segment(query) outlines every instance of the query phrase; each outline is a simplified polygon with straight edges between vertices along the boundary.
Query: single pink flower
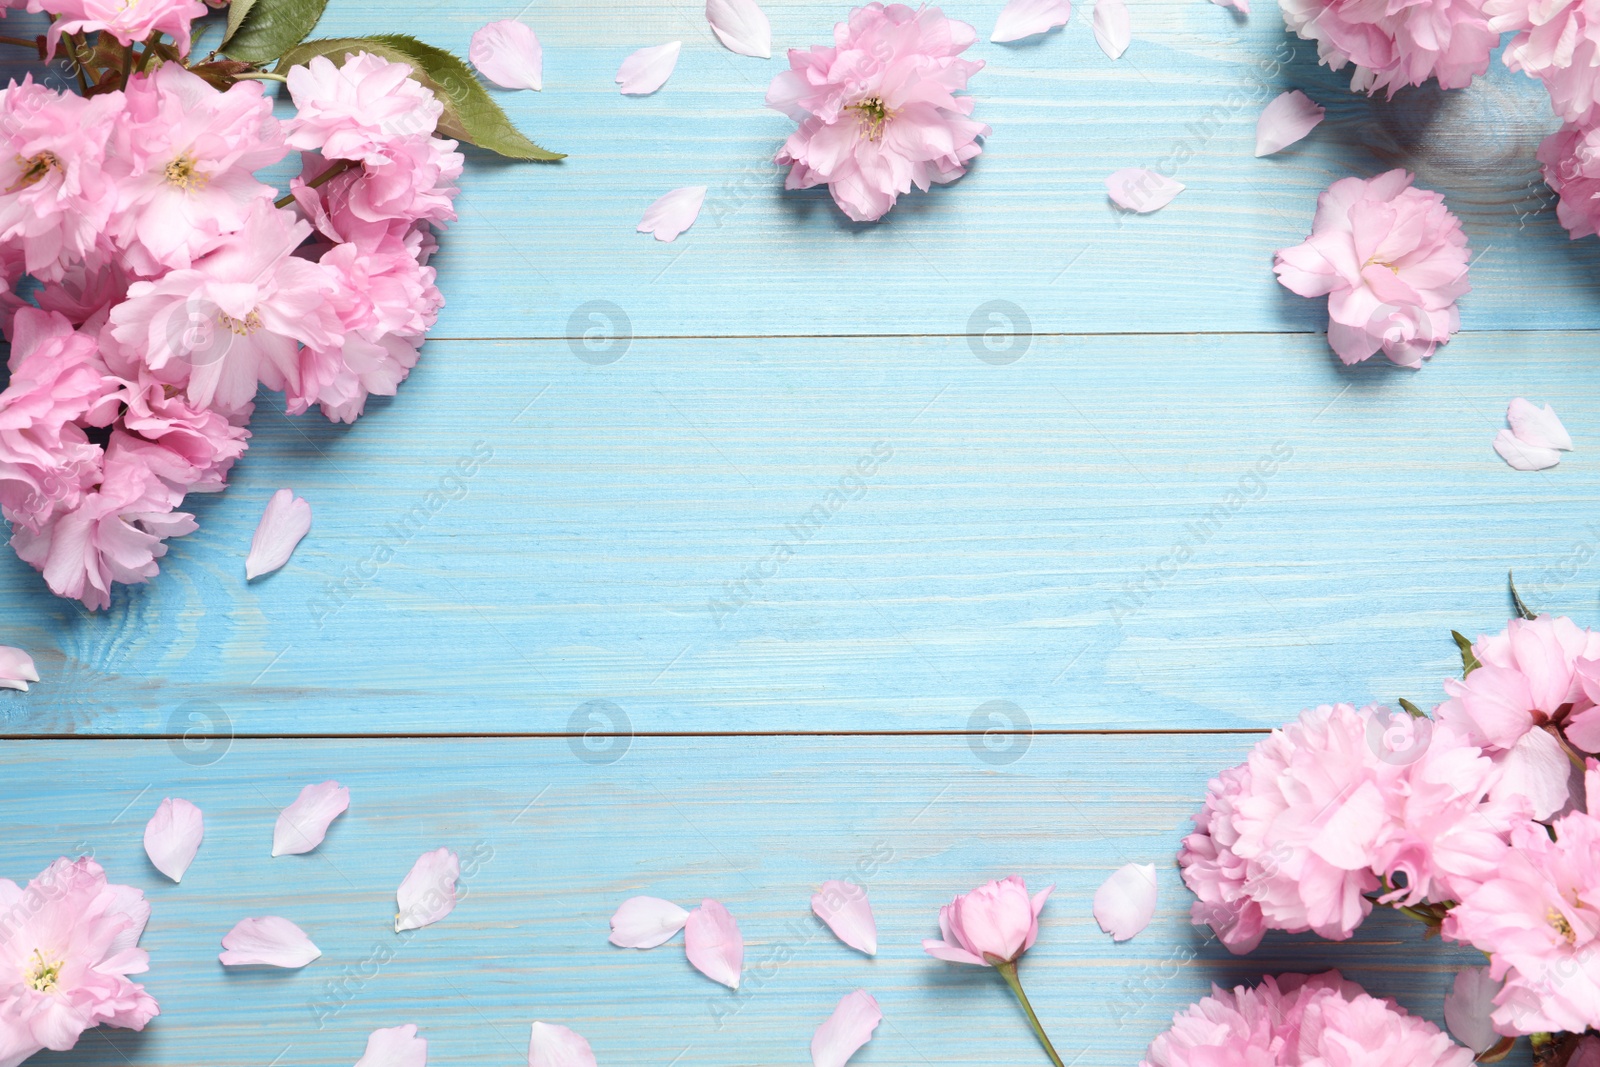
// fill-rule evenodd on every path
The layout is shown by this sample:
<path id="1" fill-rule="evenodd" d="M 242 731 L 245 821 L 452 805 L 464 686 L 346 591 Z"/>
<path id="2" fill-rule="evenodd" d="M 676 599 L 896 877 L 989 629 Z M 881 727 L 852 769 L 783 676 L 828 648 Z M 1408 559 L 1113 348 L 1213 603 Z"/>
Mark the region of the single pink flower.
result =
<path id="1" fill-rule="evenodd" d="M 1570 122 L 1546 137 L 1539 146 L 1537 153 L 1545 182 L 1558 196 L 1556 211 L 1558 220 L 1574 240 L 1600 232 L 1600 128 Z"/>
<path id="2" fill-rule="evenodd" d="M 48 31 L 48 49 L 53 52 L 61 35 L 108 32 L 124 47 L 144 41 L 154 34 L 165 34 L 173 38 L 180 55 L 187 55 L 191 44 L 191 23 L 207 13 L 207 6 L 199 0 L 28 0 L 28 10 L 35 13 L 44 12 L 54 16 Z"/>
<path id="3" fill-rule="evenodd" d="M 913 185 L 926 193 L 931 184 L 952 182 L 966 173 L 966 164 L 983 151 L 976 139 L 989 133 L 989 127 L 970 119 L 973 99 L 953 95 L 985 64 L 957 57 L 976 41 L 976 31 L 966 23 L 946 18 L 939 8 L 873 3 L 852 10 L 847 22 L 836 25 L 833 45 L 789 51 L 790 70 L 777 74 L 767 91 L 766 104 L 800 123 L 774 161 L 790 168 L 785 188 L 803 189 L 826 183 L 836 203 L 852 221 L 874 221 L 883 216 Z"/>
<path id="4" fill-rule="evenodd" d="M 1343 362 L 1350 364 L 1369 358 L 1381 348 L 1393 363 L 1415 368 L 1460 327 L 1456 300 L 1470 289 L 1467 274 L 1470 252 L 1458 219 L 1445 207 L 1441 194 L 1412 188 L 1412 174 L 1397 168 L 1371 179 L 1341 178 L 1320 195 L 1311 236 L 1301 245 L 1278 250 L 1274 269 L 1283 285 L 1303 297 L 1328 296 L 1328 341 Z"/>
<path id="5" fill-rule="evenodd" d="M 319 153 L 326 158 L 382 163 L 385 149 L 395 143 L 431 136 L 443 111 L 443 105 L 429 89 L 411 77 L 411 67 L 363 52 L 346 56 L 342 66 L 322 55 L 289 70 L 287 86 L 297 111 L 285 127 L 290 148 Z"/>
<path id="6" fill-rule="evenodd" d="M 1373 4 L 1364 0 L 1279 0 L 1287 26 L 1301 38 L 1317 42 L 1319 61 L 1337 71 L 1353 61 L 1352 90 L 1373 93 L 1382 88 L 1392 95 L 1395 90 L 1436 78 L 1442 89 L 1464 88 L 1474 76 L 1484 74 L 1500 34 L 1489 26 L 1481 0 L 1426 0 L 1404 5 Z"/>
<path id="7" fill-rule="evenodd" d="M 150 905 L 135 887 L 108 884 L 103 868 L 87 857 L 73 862 L 62 857 L 24 887 L 0 878 L 0 911 L 8 920 L 0 926 L 0 1064 L 13 1067 L 42 1049 L 72 1050 L 83 1032 L 103 1024 L 140 1031 L 159 1011 L 156 1001 L 128 976 L 148 970 L 148 953 L 137 947 L 150 913 Z"/>

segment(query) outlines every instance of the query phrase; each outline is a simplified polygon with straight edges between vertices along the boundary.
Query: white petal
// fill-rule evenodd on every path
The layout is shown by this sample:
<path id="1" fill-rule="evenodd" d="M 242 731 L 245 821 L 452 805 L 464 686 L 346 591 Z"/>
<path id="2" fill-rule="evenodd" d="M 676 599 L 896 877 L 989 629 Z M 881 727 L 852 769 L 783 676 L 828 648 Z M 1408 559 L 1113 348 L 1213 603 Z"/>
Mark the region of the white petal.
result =
<path id="1" fill-rule="evenodd" d="M 1117 59 L 1126 51 L 1131 39 L 1129 14 L 1123 0 L 1095 0 L 1092 22 L 1094 35 L 1102 51 L 1112 59 Z"/>
<path id="2" fill-rule="evenodd" d="M 8 688 L 26 692 L 29 688 L 28 683 L 40 681 L 34 663 L 30 655 L 21 649 L 9 646 L 0 646 L 0 688 Z"/>
<path id="3" fill-rule="evenodd" d="M 192 862 L 203 839 L 203 816 L 201 810 L 189 801 L 179 798 L 165 798 L 144 830 L 144 845 L 147 855 L 158 870 L 175 882 L 181 882 L 183 875 Z"/>
<path id="4" fill-rule="evenodd" d="M 1116 942 L 1128 940 L 1146 928 L 1154 914 L 1157 902 L 1156 870 L 1153 864 L 1127 864 L 1111 875 L 1096 892 L 1093 903 L 1093 913 L 1102 930 L 1111 935 Z"/>
<path id="5" fill-rule="evenodd" d="M 1526 796 L 1532 806 L 1534 819 L 1544 821 L 1565 808 L 1571 800 L 1571 765 L 1559 742 L 1546 730 L 1537 727 L 1524 734 L 1510 750 L 1494 756 L 1500 771 L 1499 779 L 1491 790 L 1491 798 L 1497 801 L 1512 795 Z"/>
<path id="6" fill-rule="evenodd" d="M 290 855 L 308 852 L 320 845 L 332 820 L 345 811 L 349 805 L 349 790 L 335 781 L 329 781 L 304 787 L 295 801 L 280 813 L 275 826 L 272 856 Z"/>
<path id="7" fill-rule="evenodd" d="M 1526 443 L 1520 440 L 1508 429 L 1502 429 L 1497 434 L 1493 443 L 1494 450 L 1513 468 L 1520 471 L 1533 471 L 1547 469 L 1560 463 L 1560 454 L 1557 450 Z"/>
<path id="8" fill-rule="evenodd" d="M 597 1067 L 594 1055 L 588 1042 L 580 1035 L 566 1027 L 540 1022 L 533 1022 L 529 1050 L 529 1067 Z"/>
<path id="9" fill-rule="evenodd" d="M 815 1032 L 811 1044 L 813 1067 L 843 1067 L 855 1052 L 870 1040 L 874 1031 L 882 1019 L 882 1013 L 874 997 L 864 990 L 856 990 L 842 998 L 832 1014 Z"/>
<path id="10" fill-rule="evenodd" d="M 310 506 L 305 500 L 295 497 L 291 489 L 280 489 L 273 496 L 265 509 L 254 536 L 246 563 L 247 580 L 275 571 L 286 564 L 296 547 L 310 529 L 312 519 Z"/>
<path id="11" fill-rule="evenodd" d="M 376 1030 L 369 1036 L 365 1052 L 354 1067 L 426 1067 L 427 1040 L 417 1036 L 417 1027 L 411 1023 L 403 1026 Z"/>
<path id="12" fill-rule="evenodd" d="M 754 0 L 706 0 L 705 15 L 714 33 L 729 50 L 742 55 L 763 58 L 771 58 L 771 32 L 768 18 Z"/>
<path id="13" fill-rule="evenodd" d="M 1185 188 L 1183 184 L 1147 169 L 1137 168 L 1127 168 L 1114 173 L 1104 180 L 1111 199 L 1119 206 L 1141 214 L 1153 212 L 1167 205 Z"/>
<path id="14" fill-rule="evenodd" d="M 694 224 L 701 209 L 707 190 L 704 186 L 679 188 L 661 196 L 648 207 L 636 229 L 640 232 L 653 234 L 659 241 L 670 242 Z"/>
<path id="15" fill-rule="evenodd" d="M 1522 443 L 1542 448 L 1567 451 L 1573 450 L 1573 443 L 1570 436 L 1552 408 L 1547 405 L 1541 408 L 1522 398 L 1516 398 L 1509 403 L 1506 419 L 1513 433 Z"/>
<path id="16" fill-rule="evenodd" d="M 1493 999 L 1500 991 L 1503 983 L 1492 979 L 1489 966 L 1466 967 L 1456 974 L 1452 991 L 1444 996 L 1444 1016 L 1450 1033 L 1475 1053 L 1482 1053 L 1495 1045 L 1501 1037 L 1494 1031 L 1490 1016 L 1494 1009 Z"/>
<path id="17" fill-rule="evenodd" d="M 990 38 L 991 42 L 1004 43 L 1018 40 L 1044 32 L 1067 23 L 1071 12 L 1071 0 L 1010 0 L 999 15 Z"/>
<path id="18" fill-rule="evenodd" d="M 503 88 L 542 90 L 542 48 L 533 30 L 518 20 L 512 19 L 489 23 L 476 31 L 471 38 L 469 56 L 474 67 L 493 83 Z"/>
<path id="19" fill-rule="evenodd" d="M 641 949 L 654 948 L 671 939 L 687 923 L 689 912 L 672 902 L 649 896 L 637 896 L 623 902 L 611 918 L 610 942 L 616 946 Z"/>
<path id="20" fill-rule="evenodd" d="M 1255 156 L 1261 157 L 1273 154 L 1302 139 L 1323 120 L 1325 109 L 1311 100 L 1300 90 L 1291 90 L 1278 95 L 1263 110 L 1257 120 Z"/>
<path id="21" fill-rule="evenodd" d="M 663 45 L 644 48 L 629 55 L 622 63 L 615 78 L 620 87 L 620 93 L 628 95 L 644 95 L 655 92 L 666 82 L 673 72 L 681 50 L 681 42 L 676 41 Z"/>
<path id="22" fill-rule="evenodd" d="M 457 900 L 457 881 L 460 875 L 459 857 L 445 847 L 421 855 L 397 890 L 396 932 L 424 927 L 442 919 L 454 910 Z"/>
<path id="23" fill-rule="evenodd" d="M 286 919 L 275 916 L 242 919 L 222 940 L 225 951 L 219 955 L 220 962 L 227 966 L 263 965 L 293 969 L 303 967 L 319 957 L 321 952 L 298 926 Z"/>
<path id="24" fill-rule="evenodd" d="M 855 884 L 841 881 L 827 881 L 811 899 L 812 911 L 822 919 L 843 943 L 870 956 L 875 955 L 877 944 L 875 920 L 865 888 Z"/>

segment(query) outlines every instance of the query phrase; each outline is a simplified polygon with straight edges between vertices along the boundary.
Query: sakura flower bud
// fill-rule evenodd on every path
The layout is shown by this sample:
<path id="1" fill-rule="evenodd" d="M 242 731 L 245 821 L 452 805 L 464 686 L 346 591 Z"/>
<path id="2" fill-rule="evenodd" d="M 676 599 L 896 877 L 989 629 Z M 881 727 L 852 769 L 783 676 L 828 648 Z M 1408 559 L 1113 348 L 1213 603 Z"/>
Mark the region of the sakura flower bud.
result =
<path id="1" fill-rule="evenodd" d="M 1038 933 L 1038 915 L 1054 886 L 1050 886 L 1030 898 L 1023 879 L 1016 875 L 1000 881 L 992 881 L 970 893 L 958 896 L 939 912 L 942 940 L 926 939 L 922 945 L 928 954 L 947 961 L 989 966 L 1013 962 L 1035 943 Z"/>

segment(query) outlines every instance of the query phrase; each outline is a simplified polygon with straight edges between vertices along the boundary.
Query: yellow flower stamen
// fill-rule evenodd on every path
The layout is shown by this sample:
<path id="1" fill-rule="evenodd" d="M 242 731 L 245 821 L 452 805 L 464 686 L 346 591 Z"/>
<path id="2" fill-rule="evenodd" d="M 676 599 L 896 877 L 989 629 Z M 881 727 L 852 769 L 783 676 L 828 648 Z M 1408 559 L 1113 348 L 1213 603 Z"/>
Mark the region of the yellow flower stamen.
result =
<path id="1" fill-rule="evenodd" d="M 42 993 L 55 993 L 64 961 L 57 960 L 53 963 L 47 962 L 39 950 L 35 949 L 33 954 L 35 962 L 25 976 L 25 982 L 30 988 Z"/>

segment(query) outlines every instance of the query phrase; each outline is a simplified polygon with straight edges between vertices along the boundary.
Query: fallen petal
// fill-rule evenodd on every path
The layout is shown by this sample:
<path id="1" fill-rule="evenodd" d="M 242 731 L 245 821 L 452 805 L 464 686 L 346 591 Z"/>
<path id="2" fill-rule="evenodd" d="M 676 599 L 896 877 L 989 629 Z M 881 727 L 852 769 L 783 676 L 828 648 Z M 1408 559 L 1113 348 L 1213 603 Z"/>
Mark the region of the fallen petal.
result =
<path id="1" fill-rule="evenodd" d="M 271 498 L 257 527 L 246 562 L 247 581 L 274 571 L 285 565 L 296 547 L 310 529 L 312 518 L 310 505 L 304 500 L 295 497 L 291 489 L 280 489 Z"/>
<path id="2" fill-rule="evenodd" d="M 1131 40 L 1131 32 L 1129 14 L 1123 0 L 1095 0 L 1092 21 L 1093 32 L 1097 42 L 1104 53 L 1112 59 L 1117 59 L 1125 52 Z"/>
<path id="3" fill-rule="evenodd" d="M 714 33 L 729 50 L 742 55 L 763 58 L 771 58 L 771 33 L 768 18 L 754 0 L 707 0 L 705 8 L 706 17 Z"/>
<path id="4" fill-rule="evenodd" d="M 529 1055 L 529 1067 L 597 1067 L 595 1058 L 589 1043 L 580 1035 L 566 1027 L 534 1021 L 530 1038 Z"/>
<path id="5" fill-rule="evenodd" d="M 611 918 L 610 942 L 620 947 L 642 949 L 654 948 L 669 940 L 683 928 L 689 917 L 689 912 L 672 902 L 649 896 L 637 896 L 623 902 Z"/>
<path id="6" fill-rule="evenodd" d="M 870 956 L 876 954 L 877 940 L 875 920 L 865 889 L 852 883 L 834 880 L 825 882 L 811 899 L 812 910 L 835 934 L 845 944 Z"/>
<path id="7" fill-rule="evenodd" d="M 29 654 L 21 649 L 9 646 L 0 646 L 0 688 L 8 688 L 26 692 L 29 688 L 28 683 L 40 681 L 33 660 Z"/>
<path id="8" fill-rule="evenodd" d="M 1140 214 L 1153 212 L 1167 205 L 1185 188 L 1183 184 L 1147 169 L 1139 168 L 1127 168 L 1114 173 L 1104 180 L 1110 197 L 1118 206 Z"/>
<path id="9" fill-rule="evenodd" d="M 685 931 L 685 951 L 690 963 L 708 977 L 731 988 L 738 989 L 742 969 L 743 941 L 736 921 L 723 905 L 713 899 L 707 899 L 687 917 Z"/>
<path id="10" fill-rule="evenodd" d="M 457 900 L 457 881 L 460 875 L 459 857 L 446 847 L 422 854 L 397 889 L 396 932 L 425 927 L 447 916 L 454 910 Z"/>
<path id="11" fill-rule="evenodd" d="M 996 43 L 1007 43 L 1045 32 L 1068 22 L 1071 11 L 1071 0 L 1010 0 L 1003 9 L 997 20 L 989 41 Z"/>
<path id="12" fill-rule="evenodd" d="M 1504 984 L 1491 978 L 1489 966 L 1466 967 L 1456 974 L 1452 991 L 1444 996 L 1444 1016 L 1450 1033 L 1475 1053 L 1482 1053 L 1495 1045 L 1501 1037 L 1494 1031 L 1490 1017 L 1495 1007 L 1493 1002 Z"/>
<path id="13" fill-rule="evenodd" d="M 179 882 L 196 855 L 203 838 L 203 816 L 201 810 L 189 801 L 179 798 L 167 798 L 162 800 L 155 814 L 148 822 L 144 832 L 144 846 L 148 857 L 159 871 L 175 882 Z"/>
<path id="14" fill-rule="evenodd" d="M 1278 95 L 1263 110 L 1257 120 L 1255 156 L 1261 157 L 1273 154 L 1302 139 L 1324 119 L 1325 108 L 1317 104 L 1299 90 L 1291 90 Z"/>
<path id="15" fill-rule="evenodd" d="M 1248 0 L 1213 0 L 1211 1 L 1219 6 L 1232 7 L 1244 14 L 1249 14 L 1250 9 Z"/>
<path id="16" fill-rule="evenodd" d="M 313 850 L 324 840 L 328 827 L 334 819 L 349 807 L 349 790 L 335 781 L 329 781 L 304 787 L 295 801 L 280 813 L 275 826 L 272 856 L 300 854 Z"/>
<path id="17" fill-rule="evenodd" d="M 1128 940 L 1146 928 L 1154 914 L 1157 902 L 1157 886 L 1155 866 L 1151 864 L 1130 864 L 1120 868 L 1103 883 L 1094 896 L 1093 913 L 1102 930 L 1118 941 Z"/>
<path id="18" fill-rule="evenodd" d="M 874 997 L 864 990 L 856 990 L 842 998 L 830 1017 L 817 1028 L 811 1043 L 813 1067 L 843 1067 L 855 1052 L 870 1040 L 883 1015 Z"/>
<path id="19" fill-rule="evenodd" d="M 698 186 L 676 189 L 660 197 L 647 208 L 641 221 L 636 228 L 638 232 L 651 233 L 660 241 L 670 242 L 694 224 L 701 209 L 708 187 Z"/>
<path id="20" fill-rule="evenodd" d="M 365 1052 L 354 1067 L 426 1067 L 427 1041 L 417 1035 L 417 1027 L 411 1023 L 397 1027 L 376 1030 L 369 1036 Z"/>
<path id="21" fill-rule="evenodd" d="M 298 926 L 286 919 L 275 916 L 242 919 L 222 940 L 223 951 L 218 958 L 224 966 L 262 965 L 293 969 L 303 967 L 319 957 L 321 952 Z"/>
<path id="22" fill-rule="evenodd" d="M 478 29 L 471 38 L 469 56 L 474 67 L 494 84 L 507 89 L 542 90 L 542 48 L 533 30 L 517 19 L 492 22 Z"/>
<path id="23" fill-rule="evenodd" d="M 1549 404 L 1541 408 L 1522 398 L 1516 398 L 1509 403 L 1507 414 L 1507 420 L 1513 434 L 1525 444 L 1548 449 L 1568 451 L 1574 449 L 1570 435 Z"/>
<path id="24" fill-rule="evenodd" d="M 1559 464 L 1561 454 L 1557 450 L 1526 443 L 1520 440 L 1508 429 L 1502 429 L 1497 434 L 1493 443 L 1494 450 L 1513 468 L 1520 471 L 1533 471 L 1547 469 Z"/>
<path id="25" fill-rule="evenodd" d="M 645 95 L 655 92 L 666 82 L 673 72 L 681 50 L 681 42 L 675 41 L 667 44 L 640 49 L 626 58 L 621 65 L 615 79 L 619 85 L 621 93 L 627 95 Z"/>

